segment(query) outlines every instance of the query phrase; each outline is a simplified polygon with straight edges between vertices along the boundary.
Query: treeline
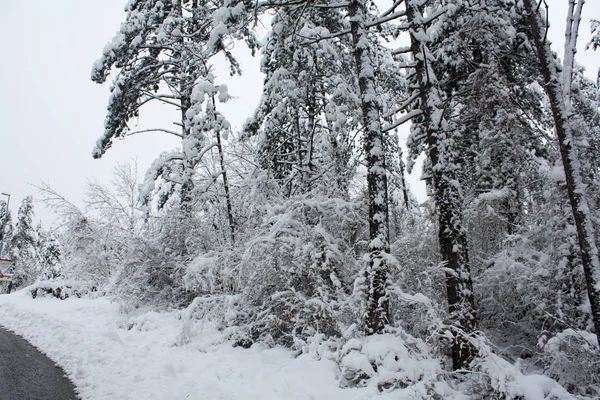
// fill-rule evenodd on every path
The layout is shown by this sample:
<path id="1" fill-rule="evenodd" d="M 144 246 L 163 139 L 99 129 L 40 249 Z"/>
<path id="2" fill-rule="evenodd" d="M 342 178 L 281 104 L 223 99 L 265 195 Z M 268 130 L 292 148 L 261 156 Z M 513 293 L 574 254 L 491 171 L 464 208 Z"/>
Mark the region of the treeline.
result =
<path id="1" fill-rule="evenodd" d="M 59 276 L 61 268 L 61 253 L 59 239 L 55 233 L 44 229 L 40 223 L 34 226 L 34 205 L 32 196 L 27 196 L 22 201 L 18 210 L 15 223 L 8 208 L 8 203 L 0 199 L 0 259 L 15 261 L 15 263 L 4 263 L 1 273 L 13 274 L 11 283 L 3 285 L 6 291 L 32 284 L 41 277 L 48 279 Z"/>

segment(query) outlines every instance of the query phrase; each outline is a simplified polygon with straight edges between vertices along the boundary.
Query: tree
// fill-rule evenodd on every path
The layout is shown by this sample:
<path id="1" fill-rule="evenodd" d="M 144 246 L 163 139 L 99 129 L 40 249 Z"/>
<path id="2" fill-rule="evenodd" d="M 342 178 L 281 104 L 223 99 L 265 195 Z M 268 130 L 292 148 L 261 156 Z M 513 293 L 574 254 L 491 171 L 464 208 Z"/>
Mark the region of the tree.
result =
<path id="1" fill-rule="evenodd" d="M 523 171 L 535 171 L 539 159 L 549 159 L 550 154 L 546 132 L 552 126 L 542 106 L 543 99 L 537 88 L 538 72 L 536 55 L 527 44 L 525 33 L 527 29 L 526 21 L 511 2 L 488 1 L 485 6 L 471 8 L 461 5 L 455 13 L 456 18 L 442 18 L 437 27 L 441 32 L 429 46 L 436 56 L 436 62 L 432 64 L 438 78 L 441 82 L 447 105 L 446 120 L 450 129 L 462 132 L 457 141 L 461 154 L 461 167 L 457 177 L 461 183 L 467 214 L 474 199 L 484 193 L 490 193 L 484 196 L 496 200 L 483 202 L 491 205 L 505 224 L 504 233 L 498 240 L 518 232 L 523 211 L 523 204 L 534 181 L 540 178 L 534 174 L 527 176 Z M 528 168 L 514 168 L 518 165 Z"/>
<path id="2" fill-rule="evenodd" d="M 276 9 L 288 7 L 297 9 L 295 26 L 301 26 L 304 14 L 321 12 L 324 17 L 328 15 L 336 19 L 325 23 L 326 17 L 320 20 L 326 26 L 309 29 L 310 36 L 304 39 L 308 45 L 346 35 L 350 35 L 351 43 L 347 51 L 353 58 L 353 78 L 357 87 L 356 98 L 351 104 L 355 104 L 359 112 L 356 116 L 362 135 L 362 149 L 366 171 L 367 188 L 366 193 L 369 212 L 369 241 L 366 258 L 365 279 L 367 283 L 366 304 L 364 319 L 365 331 L 370 334 L 383 332 L 385 325 L 389 323 L 389 301 L 386 288 L 389 250 L 388 170 L 386 160 L 389 144 L 382 128 L 382 105 L 378 98 L 380 94 L 378 89 L 376 72 L 378 68 L 375 60 L 380 50 L 376 36 L 369 31 L 371 12 L 373 4 L 369 1 L 352 1 L 346 4 L 327 6 L 323 6 L 306 1 L 296 2 L 285 2 L 261 4 L 263 8 L 272 7 Z M 280 155 L 293 155 L 294 159 L 293 164 L 300 163 L 299 172 L 307 172 L 303 159 L 307 155 L 310 160 L 310 149 L 304 145 L 294 144 L 293 140 L 310 144 L 314 129 L 317 127 L 316 111 L 321 100 L 310 90 L 318 90 L 320 84 L 307 74 L 309 93 L 289 102 L 295 111 L 290 114 L 289 124 L 294 127 L 295 138 L 288 138 L 281 134 L 276 136 L 275 146 Z M 306 57 L 318 67 L 321 60 L 311 58 L 311 52 L 316 51 L 321 58 L 325 53 L 318 51 L 319 47 L 314 45 L 310 50 L 300 48 L 293 39 L 297 36 L 294 29 L 288 42 L 295 50 L 286 54 L 301 57 Z M 350 28 L 333 33 L 328 29 L 342 27 L 346 22 Z M 333 120 L 325 121 L 336 123 L 345 117 L 338 111 Z M 280 166 L 284 177 L 290 167 Z M 346 13 L 337 13 L 336 9 L 347 9 Z M 335 79 L 344 80 L 339 71 Z M 341 68 L 346 64 L 342 57 Z M 301 122 L 306 127 L 298 129 Z M 293 65 L 293 56 L 288 63 Z M 300 87 L 295 81 L 293 87 Z M 266 112 L 273 105 L 267 105 Z M 321 77 L 326 81 L 331 78 Z M 338 46 L 344 43 L 334 43 Z"/>
<path id="3" fill-rule="evenodd" d="M 31 196 L 27 196 L 22 202 L 19 208 L 14 233 L 11 242 L 12 251 L 16 258 L 26 257 L 31 254 L 36 240 L 35 230 L 33 226 L 33 218 L 34 214 L 33 203 L 33 199 Z"/>
<path id="4" fill-rule="evenodd" d="M 26 285 L 32 283 L 38 276 L 41 271 L 39 270 L 38 259 L 39 250 L 37 233 L 33 225 L 34 210 L 32 196 L 27 196 L 22 201 L 18 211 L 16 224 L 10 245 L 10 256 L 17 262 L 16 269 L 16 285 Z"/>
<path id="5" fill-rule="evenodd" d="M 366 24 L 367 20 L 367 3 L 362 1 L 354 0 L 349 3 L 348 12 L 352 39 L 356 73 L 360 94 L 360 107 L 362 115 L 362 125 L 364 132 L 363 143 L 367 172 L 367 189 L 369 213 L 369 227 L 370 239 L 366 273 L 368 290 L 365 320 L 367 334 L 380 333 L 389 322 L 389 301 L 386 289 L 387 284 L 388 264 L 386 258 L 389 251 L 389 219 L 387 170 L 385 156 L 386 143 L 383 136 L 381 120 L 381 106 L 378 102 L 375 80 L 375 70 L 372 60 L 373 54 L 373 42 L 369 35 Z"/>
<path id="6" fill-rule="evenodd" d="M 435 56 L 430 52 L 429 45 L 431 40 L 427 28 L 432 21 L 446 10 L 441 7 L 433 8 L 429 15 L 425 16 L 422 2 L 409 0 L 406 4 L 407 21 L 410 25 L 411 50 L 416 73 L 413 78 L 418 89 L 419 103 L 417 107 L 419 114 L 416 126 L 412 134 L 416 136 L 423 135 L 426 144 L 433 184 L 435 204 L 438 217 L 438 239 L 442 261 L 445 273 L 450 325 L 454 338 L 452 344 L 453 369 L 467 368 L 476 354 L 476 350 L 469 340 L 469 335 L 476 330 L 476 321 L 472 282 L 470 270 L 467 239 L 464 225 L 463 210 L 464 200 L 460 181 L 457 176 L 463 154 L 457 146 L 457 142 L 460 138 L 460 132 L 449 130 L 445 119 L 446 109 L 442 83 L 437 79 L 434 68 Z"/>
<path id="7" fill-rule="evenodd" d="M 572 89 L 572 75 L 579 23 L 584 0 L 570 0 L 569 5 L 566 33 L 565 52 L 565 57 L 562 75 L 558 73 L 549 42 L 545 40 L 546 24 L 539 11 L 535 0 L 525 0 L 524 5 L 527 12 L 539 61 L 540 70 L 544 79 L 544 87 L 548 96 L 554 119 L 557 138 L 565 174 L 567 189 L 578 236 L 582 262 L 591 311 L 597 336 L 600 332 L 600 261 L 586 188 L 581 175 L 581 162 L 576 148 L 574 132 L 574 122 L 575 116 L 571 101 Z"/>
<path id="8" fill-rule="evenodd" d="M 357 91 L 353 71 L 353 60 L 348 50 L 351 45 L 346 37 L 336 41 L 315 41 L 309 44 L 303 42 L 324 32 L 334 32 L 343 29 L 343 17 L 337 9 L 321 9 L 296 5 L 289 5 L 278 9 L 271 23 L 273 27 L 264 46 L 261 67 L 265 80 L 261 102 L 253 116 L 245 125 L 245 136 L 259 135 L 260 144 L 258 157 L 262 165 L 280 185 L 285 196 L 308 194 L 313 190 L 329 193 L 334 196 L 346 196 L 352 168 L 349 164 L 352 150 L 351 136 L 357 128 Z M 319 184 L 327 179 L 328 185 Z"/>
<path id="9" fill-rule="evenodd" d="M 0 256 L 4 256 L 5 252 L 6 243 L 10 243 L 12 234 L 12 220 L 10 211 L 6 202 L 0 199 L 0 245 L 1 247 L 0 252 Z"/>
<path id="10" fill-rule="evenodd" d="M 164 193 L 168 198 L 177 192 L 179 205 L 184 215 L 190 215 L 194 188 L 193 179 L 194 170 L 211 145 L 205 133 L 213 129 L 222 163 L 224 167 L 221 139 L 221 129 L 213 125 L 208 129 L 198 120 L 204 96 L 194 96 L 194 90 L 201 90 L 209 82 L 214 85 L 209 59 L 218 53 L 223 53 L 230 62 L 232 74 L 240 72 L 237 62 L 227 48 L 226 41 L 227 31 L 225 24 L 235 24 L 236 15 L 214 15 L 219 8 L 220 2 L 181 0 L 165 3 L 155 0 L 132 1 L 126 6 L 127 18 L 112 42 L 107 45 L 102 56 L 95 64 L 92 73 L 92 80 L 103 84 L 114 66 L 120 69 L 114 80 L 109 101 L 104 133 L 95 146 L 93 156 L 99 159 L 110 146 L 115 138 L 150 131 L 159 131 L 177 136 L 182 139 L 181 151 L 169 153 L 155 162 L 147 175 L 145 194 L 152 193 L 151 183 L 160 178 L 172 184 L 172 188 Z M 179 112 L 180 118 L 172 123 L 180 127 L 180 131 L 156 127 L 148 130 L 131 132 L 129 125 L 131 119 L 139 116 L 140 109 L 145 105 L 155 101 L 172 106 Z M 226 87 L 216 85 L 212 94 L 220 93 L 219 99 L 227 100 Z M 226 171 L 221 172 L 226 189 L 228 208 L 231 208 Z M 219 119 L 213 106 L 206 114 L 214 113 L 212 118 Z M 253 39 L 249 37 L 248 42 L 254 47 Z M 233 239 L 233 224 L 231 234 Z"/>
<path id="11" fill-rule="evenodd" d="M 60 274 L 67 278 L 76 280 L 92 287 L 102 287 L 107 284 L 127 253 L 141 233 L 142 217 L 141 213 L 137 208 L 137 177 L 133 175 L 135 168 L 130 164 L 118 164 L 115 168 L 115 174 L 111 188 L 93 181 L 87 185 L 84 201 L 89 210 L 84 210 L 44 183 L 38 187 L 43 203 L 59 217 L 60 225 L 52 232 L 40 235 L 41 247 L 39 257 L 44 270 L 57 265 L 58 257 L 60 262 Z"/>
<path id="12" fill-rule="evenodd" d="M 38 238 L 37 249 L 38 247 L 38 262 L 43 275 L 49 279 L 59 276 L 61 269 L 61 248 L 58 239 L 54 233 L 45 231 L 40 223 L 36 228 L 36 234 Z"/>

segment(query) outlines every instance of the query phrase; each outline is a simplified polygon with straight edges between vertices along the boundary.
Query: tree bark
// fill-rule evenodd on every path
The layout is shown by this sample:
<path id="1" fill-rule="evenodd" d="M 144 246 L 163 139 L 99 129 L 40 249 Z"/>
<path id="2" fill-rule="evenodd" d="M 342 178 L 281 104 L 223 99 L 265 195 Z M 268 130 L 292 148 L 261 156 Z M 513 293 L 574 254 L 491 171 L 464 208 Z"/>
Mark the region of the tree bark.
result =
<path id="1" fill-rule="evenodd" d="M 361 106 L 364 135 L 364 148 L 367 170 L 367 182 L 369 213 L 369 224 L 370 240 L 366 274 L 369 291 L 367 297 L 367 306 L 365 318 L 365 330 L 367 334 L 381 333 L 390 320 L 389 309 L 389 300 L 387 296 L 387 267 L 386 255 L 389 251 L 389 224 L 387 174 L 383 136 L 380 119 L 380 109 L 375 88 L 374 75 L 374 70 L 370 54 L 370 43 L 364 23 L 365 19 L 365 4 L 358 0 L 352 0 L 349 6 L 349 12 L 351 31 L 354 48 L 354 55 L 361 99 Z"/>
<path id="2" fill-rule="evenodd" d="M 191 217 L 192 211 L 192 200 L 194 188 L 193 176 L 195 168 L 193 161 L 188 159 L 183 151 L 185 141 L 190 134 L 190 129 L 186 127 L 186 116 L 187 112 L 191 107 L 191 93 L 185 89 L 185 83 L 181 82 L 181 86 L 180 100 L 181 106 L 182 144 L 182 157 L 183 169 L 181 190 L 180 209 L 184 218 Z"/>
<path id="3" fill-rule="evenodd" d="M 230 233 L 230 237 L 232 246 L 236 245 L 235 244 L 235 222 L 233 214 L 233 209 L 231 197 L 230 188 L 225 165 L 224 154 L 222 145 L 222 141 L 220 129 L 216 129 L 217 147 L 219 155 L 219 159 L 223 182 L 226 200 L 227 211 Z M 215 99 L 213 94 L 212 99 L 214 112 L 215 116 L 215 121 L 217 116 L 216 109 L 216 104 Z"/>
<path id="4" fill-rule="evenodd" d="M 571 77 L 569 72 L 563 75 L 563 83 L 561 84 L 550 45 L 545 39 L 546 34 L 545 30 L 546 26 L 537 8 L 537 0 L 523 0 L 533 34 L 539 60 L 539 66 L 545 82 L 544 87 L 549 99 L 554 119 L 561 157 L 563 164 L 568 194 L 575 222 L 578 238 L 586 284 L 596 335 L 600 335 L 600 263 L 593 225 L 587 199 L 586 188 L 582 181 L 580 163 L 574 143 L 573 132 L 570 123 L 572 109 L 567 91 L 570 87 Z M 565 71 L 572 71 L 574 59 L 574 39 L 578 33 L 572 31 L 575 26 L 570 14 L 567 30 L 567 45 L 571 42 L 571 47 L 566 46 L 567 50 L 565 56 Z M 584 2 L 580 0 L 579 13 Z M 569 8 L 572 12 L 574 3 L 573 1 Z"/>
<path id="5" fill-rule="evenodd" d="M 407 19 L 410 24 L 411 46 L 420 93 L 420 105 L 426 135 L 428 155 L 431 164 L 435 200 L 438 216 L 438 236 L 441 256 L 445 271 L 446 284 L 449 313 L 449 323 L 453 331 L 452 354 L 453 366 L 455 370 L 467 369 L 477 352 L 475 348 L 469 341 L 468 336 L 477 329 L 475 309 L 466 235 L 463 226 L 463 199 L 456 172 L 458 157 L 454 154 L 457 150 L 451 132 L 447 132 L 441 125 L 445 108 L 441 101 L 437 78 L 430 64 L 432 58 L 427 45 L 427 33 L 423 24 L 422 1 L 407 1 Z"/>

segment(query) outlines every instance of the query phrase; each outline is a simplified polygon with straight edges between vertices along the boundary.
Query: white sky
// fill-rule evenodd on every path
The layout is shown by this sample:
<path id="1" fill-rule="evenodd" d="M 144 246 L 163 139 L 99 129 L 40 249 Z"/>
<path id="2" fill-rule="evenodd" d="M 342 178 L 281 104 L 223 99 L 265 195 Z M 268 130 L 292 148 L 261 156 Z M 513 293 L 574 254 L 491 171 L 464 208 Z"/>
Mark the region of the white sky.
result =
<path id="1" fill-rule="evenodd" d="M 117 141 L 101 160 L 92 159 L 91 152 L 95 142 L 103 132 L 103 124 L 109 92 L 109 84 L 98 85 L 90 81 L 91 65 L 100 56 L 104 46 L 114 35 L 125 16 L 123 10 L 126 0 L 68 0 L 54 1 L 38 0 L 24 1 L 0 0 L 0 37 L 4 38 L 0 67 L 0 191 L 11 194 L 11 209 L 14 217 L 22 198 L 30 194 L 36 196 L 38 190 L 30 185 L 45 182 L 74 202 L 80 205 L 86 181 L 93 178 L 106 182 L 110 181 L 114 164 L 137 158 L 141 177 L 153 160 L 163 151 L 171 149 L 178 145 L 177 138 L 163 134 L 145 133 Z M 245 52 L 241 56 L 245 74 L 228 83 L 230 94 L 239 97 L 221 111 L 238 128 L 253 111 L 259 99 L 262 81 L 258 68 L 258 61 L 243 62 L 252 58 Z M 600 1 L 588 0 L 584 8 L 585 15 L 580 32 L 578 61 L 588 67 L 588 75 L 594 79 L 600 65 L 600 52 L 582 51 L 589 38 L 589 17 L 600 19 Z M 562 53 L 562 39 L 567 0 L 549 0 L 552 25 L 550 39 L 555 42 L 554 50 Z M 173 119 L 159 106 L 141 115 L 139 129 L 150 128 L 164 120 L 167 127 Z M 41 203 L 36 205 L 36 213 L 47 225 L 52 219 Z M 418 178 L 420 171 L 416 171 L 409 181 L 414 188 L 419 185 Z M 217 77 L 228 78 L 228 70 L 217 71 Z M 423 199 L 422 189 L 418 189 L 419 198 Z"/>

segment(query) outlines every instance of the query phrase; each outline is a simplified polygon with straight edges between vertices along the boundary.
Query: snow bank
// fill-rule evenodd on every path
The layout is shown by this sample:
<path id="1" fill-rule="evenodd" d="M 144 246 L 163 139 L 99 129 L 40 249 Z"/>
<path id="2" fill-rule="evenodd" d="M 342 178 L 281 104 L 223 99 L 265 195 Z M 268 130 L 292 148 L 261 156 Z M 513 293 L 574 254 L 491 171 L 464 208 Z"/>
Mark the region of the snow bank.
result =
<path id="1" fill-rule="evenodd" d="M 27 289 L 16 293 L 0 296 L 0 320 L 2 325 L 24 337 L 64 368 L 84 400 L 151 400 L 262 399 L 266 400 L 295 399 L 382 399 L 477 399 L 491 391 L 510 399 L 541 400 L 570 400 L 575 399 L 553 380 L 542 375 L 523 375 L 519 368 L 490 353 L 476 364 L 476 372 L 468 381 L 463 393 L 451 382 L 446 382 L 439 361 L 430 356 L 425 344 L 404 335 L 378 335 L 348 342 L 339 352 L 321 349 L 311 349 L 299 356 L 284 348 L 268 348 L 255 344 L 249 349 L 235 348 L 223 341 L 223 335 L 210 322 L 196 321 L 190 331 L 187 310 L 166 312 L 148 311 L 134 316 L 121 314 L 117 305 L 106 298 L 69 298 L 63 301 L 52 297 L 32 299 Z M 487 383 L 474 392 L 473 377 L 486 377 Z M 352 387 L 340 388 L 340 381 L 348 384 L 354 374 L 359 378 Z M 367 380 L 361 385 L 362 373 Z"/>
<path id="2" fill-rule="evenodd" d="M 126 317 L 118 312 L 118 306 L 105 298 L 91 299 L 70 298 L 62 301 L 54 298 L 31 299 L 25 290 L 13 294 L 0 296 L 0 320 L 4 326 L 23 336 L 63 367 L 76 386 L 83 399 L 103 400 L 138 399 L 190 400 L 199 399 L 334 399 L 400 399 L 397 393 L 379 393 L 375 387 L 342 389 L 338 385 L 337 366 L 333 361 L 323 360 L 318 361 L 308 355 L 294 356 L 292 352 L 281 348 L 267 349 L 255 345 L 249 349 L 235 348 L 228 344 L 219 344 L 220 334 L 206 324 L 187 345 L 176 346 L 183 324 L 182 312 L 150 312 L 133 317 Z"/>

